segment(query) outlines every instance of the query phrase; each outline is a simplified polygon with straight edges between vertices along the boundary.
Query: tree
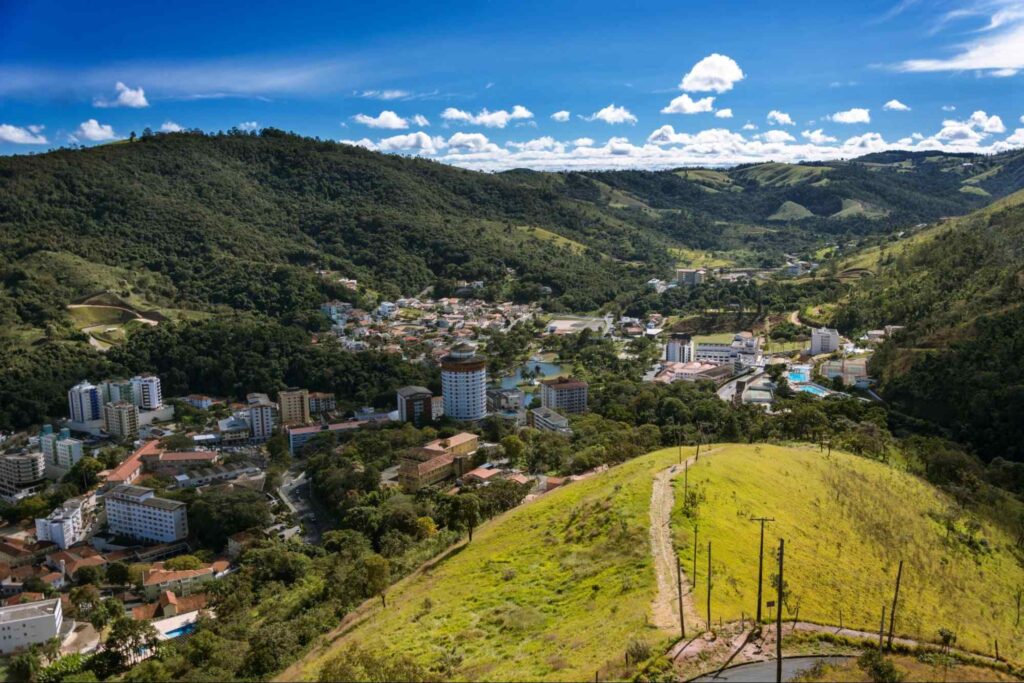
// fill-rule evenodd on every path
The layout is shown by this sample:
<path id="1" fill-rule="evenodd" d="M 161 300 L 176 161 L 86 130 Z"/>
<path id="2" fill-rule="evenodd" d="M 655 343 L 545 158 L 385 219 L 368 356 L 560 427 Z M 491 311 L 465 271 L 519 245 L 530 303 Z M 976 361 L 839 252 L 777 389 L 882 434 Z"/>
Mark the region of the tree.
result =
<path id="1" fill-rule="evenodd" d="M 505 455 L 514 466 L 521 463 L 525 454 L 525 446 L 522 440 L 517 435 L 508 435 L 501 440 L 501 444 L 504 449 Z"/>
<path id="2" fill-rule="evenodd" d="M 76 570 L 73 576 L 76 583 L 81 586 L 89 584 L 98 585 L 103 581 L 103 572 L 99 567 L 93 566 L 85 566 Z"/>
<path id="3" fill-rule="evenodd" d="M 42 667 L 39 657 L 33 649 L 12 658 L 8 666 L 8 672 L 13 680 L 32 683 L 36 680 Z"/>
<path id="4" fill-rule="evenodd" d="M 479 497 L 474 494 L 464 494 L 456 497 L 458 503 L 458 513 L 460 522 L 468 529 L 469 541 L 472 542 L 474 528 L 479 522 L 481 506 Z"/>
<path id="5" fill-rule="evenodd" d="M 69 598 L 77 613 L 80 617 L 84 617 L 101 605 L 102 600 L 98 589 L 92 584 L 86 584 L 81 586 L 77 586 L 71 589 L 69 593 Z"/>
<path id="6" fill-rule="evenodd" d="M 266 526 L 271 520 L 268 506 L 263 494 L 249 489 L 235 488 L 230 490 L 214 489 L 196 498 L 189 509 L 189 528 L 195 530 L 197 536 L 204 545 L 214 550 L 218 551 L 224 547 L 228 537 L 235 533 L 253 528 Z"/>
<path id="7" fill-rule="evenodd" d="M 150 658 L 135 666 L 131 669 L 123 676 L 122 680 L 131 683 L 168 683 L 175 680 L 166 666 L 159 660 L 155 658 Z"/>
<path id="8" fill-rule="evenodd" d="M 385 558 L 377 554 L 372 554 L 363 558 L 363 568 L 365 573 L 367 589 L 370 595 L 378 595 L 381 599 L 383 607 L 386 607 L 386 591 L 391 582 L 390 562 Z"/>
<path id="9" fill-rule="evenodd" d="M 199 558 L 194 555 L 190 555 L 186 554 L 171 558 L 164 563 L 165 569 L 176 570 L 193 570 L 201 568 L 204 564 Z"/>
<path id="10" fill-rule="evenodd" d="M 159 644 L 158 634 L 152 624 L 147 621 L 136 621 L 122 615 L 114 619 L 106 640 L 106 647 L 117 654 L 123 667 L 132 664 L 143 650 L 151 650 Z"/>
<path id="11" fill-rule="evenodd" d="M 121 586 L 126 585 L 130 583 L 130 573 L 127 565 L 119 561 L 115 561 L 106 567 L 106 571 L 107 581 L 111 584 Z"/>
<path id="12" fill-rule="evenodd" d="M 430 680 L 429 672 L 404 654 L 389 652 L 376 653 L 362 648 L 357 644 L 353 644 L 343 651 L 326 662 L 320 672 L 318 680 L 322 683 L 330 683 L 336 681 L 366 681 L 370 683 L 415 683 Z"/>

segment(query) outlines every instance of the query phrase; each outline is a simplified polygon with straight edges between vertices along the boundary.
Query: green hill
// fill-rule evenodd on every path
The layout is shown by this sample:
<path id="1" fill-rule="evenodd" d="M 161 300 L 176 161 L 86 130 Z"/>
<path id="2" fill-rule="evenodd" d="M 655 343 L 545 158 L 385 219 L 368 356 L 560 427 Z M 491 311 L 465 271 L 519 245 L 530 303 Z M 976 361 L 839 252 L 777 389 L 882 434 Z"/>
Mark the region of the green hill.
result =
<path id="1" fill-rule="evenodd" d="M 805 207 L 795 202 L 787 200 L 766 220 L 773 221 L 789 221 L 794 220 L 798 221 L 807 218 L 814 217 L 814 214 Z"/>

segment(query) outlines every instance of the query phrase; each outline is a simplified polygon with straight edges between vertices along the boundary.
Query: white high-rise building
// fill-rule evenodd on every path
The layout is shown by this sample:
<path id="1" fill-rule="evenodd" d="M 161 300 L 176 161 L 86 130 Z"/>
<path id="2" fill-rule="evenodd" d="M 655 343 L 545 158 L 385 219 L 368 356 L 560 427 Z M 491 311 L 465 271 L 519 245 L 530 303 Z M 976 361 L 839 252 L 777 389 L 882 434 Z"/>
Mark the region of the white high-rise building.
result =
<path id="1" fill-rule="evenodd" d="M 442 391 L 444 414 L 457 420 L 480 420 L 486 416 L 487 359 L 476 354 L 476 346 L 467 342 L 461 342 L 452 348 L 448 355 L 442 358 L 441 367 Z"/>
<path id="2" fill-rule="evenodd" d="M 87 540 L 89 528 L 92 520 L 95 501 L 91 495 L 68 499 L 61 506 L 56 508 L 45 518 L 37 518 L 35 522 L 38 541 L 49 541 L 63 549 Z"/>
<path id="3" fill-rule="evenodd" d="M 277 419 L 277 407 L 265 393 L 252 393 L 247 395 L 248 415 L 251 437 L 255 441 L 267 441 L 272 435 Z"/>
<path id="4" fill-rule="evenodd" d="M 828 354 L 838 350 L 840 342 L 840 336 L 837 330 L 832 328 L 816 328 L 812 329 L 811 342 L 811 355 Z"/>
<path id="5" fill-rule="evenodd" d="M 41 490 L 44 484 L 45 460 L 42 451 L 32 453 L 0 455 L 0 499 L 12 504 L 23 498 Z"/>
<path id="6" fill-rule="evenodd" d="M 133 399 L 133 403 L 143 410 L 148 411 L 159 409 L 162 405 L 162 398 L 160 377 L 150 374 L 145 375 L 135 376 L 131 380 Z"/>
<path id="7" fill-rule="evenodd" d="M 0 654 L 6 655 L 27 649 L 33 645 L 41 645 L 54 638 L 59 636 L 63 620 L 61 601 L 58 597 L 52 599 L 20 604 L 0 608 Z"/>
<path id="8" fill-rule="evenodd" d="M 148 488 L 128 485 L 121 485 L 113 488 L 105 494 L 104 501 L 109 529 L 112 534 L 148 541 L 162 543 L 178 541 L 188 537 L 187 508 L 183 502 L 156 497 L 154 491 Z"/>
<path id="9" fill-rule="evenodd" d="M 102 403 L 99 389 L 86 380 L 84 380 L 71 388 L 68 393 L 69 415 L 71 421 L 77 423 L 85 423 L 102 419 Z"/>
<path id="10" fill-rule="evenodd" d="M 678 334 L 674 334 L 669 340 L 666 347 L 666 361 L 673 362 L 687 363 L 693 361 L 695 356 L 694 343 L 690 335 Z"/>
<path id="11" fill-rule="evenodd" d="M 57 433 L 53 432 L 51 425 L 45 425 L 39 440 L 40 449 L 44 456 L 46 464 L 55 466 L 65 469 L 70 469 L 83 457 L 83 442 L 77 439 L 71 438 L 69 429 L 63 428 Z"/>

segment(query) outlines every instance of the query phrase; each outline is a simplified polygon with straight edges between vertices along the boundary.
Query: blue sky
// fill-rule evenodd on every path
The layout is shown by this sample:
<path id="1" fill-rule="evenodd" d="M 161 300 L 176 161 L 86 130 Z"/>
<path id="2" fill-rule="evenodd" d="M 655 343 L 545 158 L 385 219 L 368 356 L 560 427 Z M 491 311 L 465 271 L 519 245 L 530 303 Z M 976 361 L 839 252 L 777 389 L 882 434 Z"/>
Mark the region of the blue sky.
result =
<path id="1" fill-rule="evenodd" d="M 96 145 L 150 129 L 199 128 L 208 131 L 271 126 L 396 153 L 419 154 L 479 169 L 645 167 L 847 157 L 891 147 L 993 152 L 1024 144 L 1024 0 L 893 0 L 850 3 L 818 2 L 520 2 L 466 3 L 450 8 L 430 3 L 304 2 L 268 6 L 224 0 L 213 8 L 181 2 L 142 9 L 120 2 L 88 3 L 0 0 L 0 154 L 31 153 L 69 144 Z"/>

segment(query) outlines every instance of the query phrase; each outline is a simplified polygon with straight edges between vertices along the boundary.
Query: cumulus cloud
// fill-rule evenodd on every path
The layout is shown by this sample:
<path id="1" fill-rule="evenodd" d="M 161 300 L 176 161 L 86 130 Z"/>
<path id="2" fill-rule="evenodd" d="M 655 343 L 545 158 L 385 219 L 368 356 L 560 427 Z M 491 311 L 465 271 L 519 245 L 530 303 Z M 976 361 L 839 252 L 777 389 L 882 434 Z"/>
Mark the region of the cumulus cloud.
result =
<path id="1" fill-rule="evenodd" d="M 0 124 L 0 142 L 19 144 L 47 144 L 48 140 L 42 133 L 44 126 L 38 125 L 32 125 L 25 127 L 20 127 L 9 124 Z"/>
<path id="2" fill-rule="evenodd" d="M 618 124 L 625 123 L 634 124 L 638 121 L 637 117 L 624 107 L 617 106 L 613 103 L 596 112 L 588 117 L 584 117 L 585 120 L 590 121 L 599 120 L 609 124 Z"/>
<path id="3" fill-rule="evenodd" d="M 825 117 L 826 120 L 830 120 L 837 123 L 848 124 L 870 123 L 870 114 L 869 109 L 861 108 L 851 108 L 851 109 L 834 113 Z"/>
<path id="4" fill-rule="evenodd" d="M 414 124 L 420 127 L 426 127 L 430 125 L 429 120 L 424 116 L 420 114 L 415 114 L 411 119 Z"/>
<path id="5" fill-rule="evenodd" d="M 985 133 L 1001 133 L 1005 132 L 1006 128 L 999 116 L 995 115 L 989 116 L 983 111 L 979 110 L 974 112 L 966 122 L 970 125 Z"/>
<path id="6" fill-rule="evenodd" d="M 167 120 L 161 125 L 160 130 L 162 132 L 166 132 L 170 133 L 183 131 L 184 129 L 182 126 L 175 122 L 170 120 Z"/>
<path id="7" fill-rule="evenodd" d="M 463 123 L 495 128 L 505 128 L 511 121 L 532 119 L 534 114 L 521 105 L 515 105 L 511 112 L 500 110 L 492 112 L 485 108 L 475 115 L 470 112 L 451 107 L 445 109 L 441 115 L 444 120 L 456 123 Z"/>
<path id="8" fill-rule="evenodd" d="M 117 136 L 111 125 L 103 124 L 99 123 L 96 119 L 90 119 L 81 123 L 72 136 L 78 140 L 85 140 L 95 142 L 114 140 Z"/>
<path id="9" fill-rule="evenodd" d="M 790 134 L 781 130 L 768 130 L 758 136 L 757 137 L 765 142 L 775 144 L 789 142 L 794 142 L 795 138 Z"/>
<path id="10" fill-rule="evenodd" d="M 361 124 L 372 128 L 387 129 L 404 129 L 408 128 L 408 121 L 390 110 L 382 110 L 379 115 L 375 117 L 360 113 L 352 117 L 354 121 Z"/>
<path id="11" fill-rule="evenodd" d="M 733 118 L 733 112 L 731 108 L 723 108 L 715 112 L 715 117 L 720 118 Z"/>
<path id="12" fill-rule="evenodd" d="M 566 110 L 561 110 L 554 113 L 549 117 L 556 122 L 565 122 L 569 121 L 570 117 L 570 112 Z"/>
<path id="13" fill-rule="evenodd" d="M 757 125 L 752 123 L 753 122 L 746 122 L 742 127 L 743 130 L 751 131 L 755 130 L 759 130 Z"/>
<path id="14" fill-rule="evenodd" d="M 952 112 L 956 110 L 956 106 L 954 105 L 944 105 L 941 107 L 942 111 L 948 112 Z"/>
<path id="15" fill-rule="evenodd" d="M 824 133 L 822 129 L 818 129 L 811 131 L 804 130 L 801 134 L 801 136 L 813 144 L 818 145 L 822 145 L 832 143 L 837 141 L 836 137 L 829 136 Z"/>
<path id="16" fill-rule="evenodd" d="M 795 123 L 789 114 L 778 110 L 771 110 L 767 116 L 767 121 L 772 124 L 779 125 L 795 125 Z"/>
<path id="17" fill-rule="evenodd" d="M 891 99 L 883 105 L 883 109 L 889 111 L 909 111 L 912 109 L 910 107 L 896 99 Z"/>
<path id="18" fill-rule="evenodd" d="M 710 112 L 713 110 L 714 97 L 705 97 L 696 101 L 692 100 L 689 95 L 684 93 L 671 101 L 669 105 L 661 109 L 661 113 L 670 114 L 692 114 Z"/>
<path id="19" fill-rule="evenodd" d="M 244 131 L 254 131 L 259 127 L 258 122 L 254 121 L 244 121 L 238 124 L 237 128 Z"/>
<path id="20" fill-rule="evenodd" d="M 562 153 L 565 149 L 565 145 L 549 136 L 544 136 L 539 138 L 523 142 L 508 142 L 505 146 L 524 151 L 544 151 L 548 150 Z"/>
<path id="21" fill-rule="evenodd" d="M 574 147 L 589 147 L 594 146 L 595 142 L 592 138 L 586 137 L 576 138 L 572 143 Z"/>
<path id="22" fill-rule="evenodd" d="M 447 144 L 452 153 L 467 153 L 471 154 L 488 153 L 493 153 L 503 151 L 497 145 L 493 143 L 484 135 L 480 133 L 467 133 L 459 132 L 454 134 L 448 139 Z"/>
<path id="23" fill-rule="evenodd" d="M 696 63 L 692 68 L 683 78 L 679 85 L 679 89 L 690 92 L 705 92 L 712 91 L 720 94 L 731 90 L 738 81 L 743 80 L 745 76 L 738 64 L 732 58 L 717 53 L 713 53 Z"/>
<path id="24" fill-rule="evenodd" d="M 144 108 L 149 106 L 149 105 L 142 87 L 134 89 L 119 81 L 114 85 L 118 95 L 112 100 L 97 98 L 93 101 L 94 106 L 101 108 L 128 107 L 131 108 Z"/>
<path id="25" fill-rule="evenodd" d="M 380 140 L 377 146 L 380 151 L 403 151 L 427 154 L 435 154 L 447 145 L 442 137 L 432 137 L 421 131 L 411 133 L 393 136 Z"/>

